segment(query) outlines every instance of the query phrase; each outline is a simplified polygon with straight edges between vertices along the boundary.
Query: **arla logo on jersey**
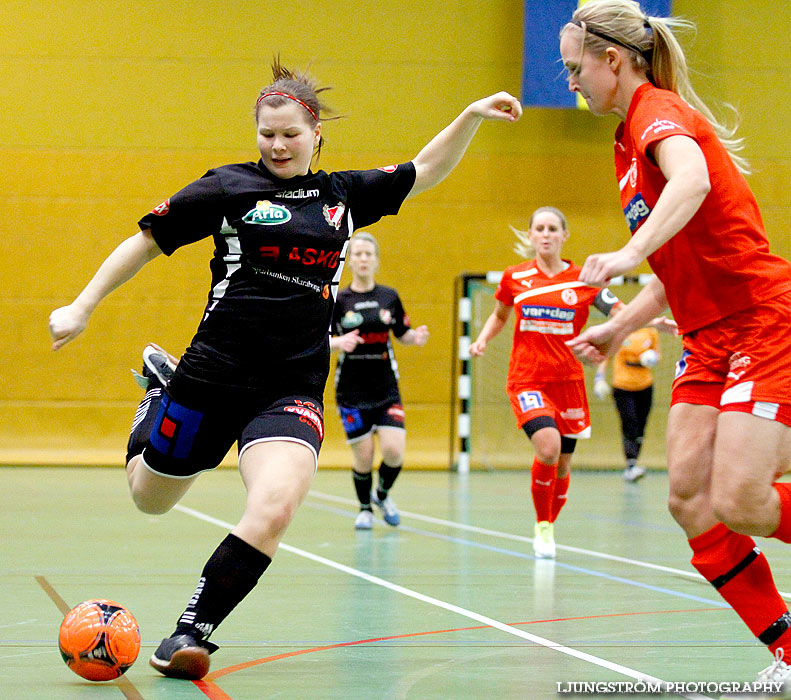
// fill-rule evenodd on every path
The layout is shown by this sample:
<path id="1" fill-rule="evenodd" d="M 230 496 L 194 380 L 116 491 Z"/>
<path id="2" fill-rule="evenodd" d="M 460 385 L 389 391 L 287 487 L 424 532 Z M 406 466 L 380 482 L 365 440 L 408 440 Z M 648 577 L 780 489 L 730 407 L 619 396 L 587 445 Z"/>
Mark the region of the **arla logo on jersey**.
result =
<path id="1" fill-rule="evenodd" d="M 265 200 L 257 202 L 255 208 L 249 211 L 242 219 L 246 223 L 261 225 L 277 225 L 285 223 L 291 219 L 291 213 L 285 206 Z"/>
<path id="2" fill-rule="evenodd" d="M 345 210 L 345 205 L 340 202 L 338 204 L 332 207 L 325 204 L 323 207 L 323 213 L 326 221 L 337 230 L 339 230 L 342 223 L 343 217 Z"/>
<path id="3" fill-rule="evenodd" d="M 637 193 L 629 202 L 624 209 L 624 212 L 630 231 L 634 231 L 644 219 L 648 217 L 651 211 L 640 193 Z"/>
<path id="4" fill-rule="evenodd" d="M 345 328 L 354 328 L 361 325 L 363 321 L 363 316 L 359 312 L 348 310 L 344 315 L 341 320 L 341 325 Z"/>

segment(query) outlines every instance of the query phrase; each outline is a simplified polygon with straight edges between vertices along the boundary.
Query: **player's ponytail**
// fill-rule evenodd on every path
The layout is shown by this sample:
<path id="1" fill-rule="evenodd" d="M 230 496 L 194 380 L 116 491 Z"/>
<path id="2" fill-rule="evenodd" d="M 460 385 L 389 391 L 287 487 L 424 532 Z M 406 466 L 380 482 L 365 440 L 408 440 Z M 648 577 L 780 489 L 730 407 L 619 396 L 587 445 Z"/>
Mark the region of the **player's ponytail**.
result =
<path id="1" fill-rule="evenodd" d="M 592 0 L 573 12 L 571 23 L 583 29 L 583 46 L 593 51 L 603 51 L 608 47 L 614 45 L 629 49 L 633 66 L 638 70 L 645 71 L 647 79 L 657 87 L 673 91 L 708 120 L 738 169 L 746 175 L 750 172 L 749 162 L 739 153 L 743 150 L 743 139 L 735 136 L 738 125 L 738 115 L 733 107 L 727 106 L 734 116 L 734 124 L 727 125 L 716 118 L 711 110 L 696 93 L 691 84 L 685 54 L 675 35 L 673 30 L 695 30 L 695 25 L 687 20 L 671 17 L 665 18 L 647 16 L 635 0 Z"/>

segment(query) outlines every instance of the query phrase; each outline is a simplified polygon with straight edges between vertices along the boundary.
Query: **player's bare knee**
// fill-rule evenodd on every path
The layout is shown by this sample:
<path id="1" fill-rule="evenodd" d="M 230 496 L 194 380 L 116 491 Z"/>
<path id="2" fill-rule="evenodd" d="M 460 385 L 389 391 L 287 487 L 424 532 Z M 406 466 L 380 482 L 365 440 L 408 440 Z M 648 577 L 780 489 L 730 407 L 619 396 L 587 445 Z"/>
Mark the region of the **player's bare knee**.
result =
<path id="1" fill-rule="evenodd" d="M 137 509 L 144 513 L 149 514 L 158 515 L 166 513 L 171 509 L 172 504 L 168 503 L 164 503 L 159 499 L 150 497 L 148 494 L 139 493 L 132 489 L 132 498 Z"/>

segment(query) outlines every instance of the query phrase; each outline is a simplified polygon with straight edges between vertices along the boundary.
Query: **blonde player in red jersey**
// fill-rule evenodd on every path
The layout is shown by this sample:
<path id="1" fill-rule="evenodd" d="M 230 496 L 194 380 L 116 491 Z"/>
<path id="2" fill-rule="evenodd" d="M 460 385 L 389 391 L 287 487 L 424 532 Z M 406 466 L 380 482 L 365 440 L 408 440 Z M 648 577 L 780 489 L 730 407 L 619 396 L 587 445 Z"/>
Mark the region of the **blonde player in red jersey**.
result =
<path id="1" fill-rule="evenodd" d="M 507 382 L 507 391 L 518 425 L 527 433 L 535 452 L 531 473 L 531 490 L 536 513 L 534 552 L 538 558 L 554 558 L 556 552 L 553 524 L 565 502 L 569 484 L 571 459 L 577 440 L 590 437 L 590 421 L 582 366 L 564 342 L 577 335 L 586 323 L 590 306 L 594 305 L 607 315 L 620 301 L 606 290 L 578 281 L 581 268 L 561 258 L 561 249 L 569 234 L 565 215 L 555 207 L 541 207 L 531 215 L 527 232 L 517 232 L 519 240 L 515 250 L 529 260 L 506 269 L 495 295 L 495 307 L 470 349 L 471 356 L 476 357 L 484 353 L 487 343 L 501 332 L 514 307 L 516 318 Z"/>
<path id="2" fill-rule="evenodd" d="M 753 633 L 775 656 L 775 661 L 761 673 L 761 680 L 783 682 L 785 697 L 791 697 L 791 655 L 791 616 L 775 586 L 769 566 L 750 534 L 791 542 L 791 484 L 774 482 L 788 468 L 791 402 L 791 264 L 770 253 L 757 203 L 742 173 L 748 170 L 733 132 L 718 123 L 690 86 L 685 56 L 671 30 L 683 21 L 646 16 L 637 3 L 626 0 L 592 0 L 577 10 L 561 32 L 560 51 L 569 75 L 569 90 L 581 93 L 594 115 L 615 114 L 623 120 L 615 134 L 615 161 L 624 212 L 633 235 L 620 251 L 588 257 L 579 278 L 586 284 L 601 285 L 647 258 L 657 277 L 614 318 L 581 334 L 568 344 L 580 359 L 597 363 L 613 352 L 627 335 L 669 305 L 683 335 L 684 350 L 677 370 L 668 422 L 669 509 L 688 537 L 694 566 L 732 606 Z"/>

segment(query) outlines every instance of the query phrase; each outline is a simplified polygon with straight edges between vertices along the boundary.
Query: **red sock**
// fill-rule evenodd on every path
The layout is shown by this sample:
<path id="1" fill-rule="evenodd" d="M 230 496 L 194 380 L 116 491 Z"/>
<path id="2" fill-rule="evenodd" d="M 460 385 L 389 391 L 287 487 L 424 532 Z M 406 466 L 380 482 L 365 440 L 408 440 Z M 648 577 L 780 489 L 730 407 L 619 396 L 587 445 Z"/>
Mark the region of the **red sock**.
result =
<path id="1" fill-rule="evenodd" d="M 778 528 L 771 536 L 786 543 L 791 543 L 791 483 L 775 483 L 773 485 L 779 496 L 781 513 Z"/>
<path id="2" fill-rule="evenodd" d="M 707 531 L 689 540 L 693 553 L 691 563 L 733 608 L 756 637 L 773 651 L 782 646 L 787 654 L 791 653 L 791 618 L 786 605 L 776 589 L 768 562 L 750 537 L 730 531 L 724 524 L 720 523 Z"/>
<path id="3" fill-rule="evenodd" d="M 547 465 L 534 458 L 531 470 L 531 491 L 536 513 L 537 522 L 548 521 L 552 521 L 553 502 L 553 498 L 555 487 L 557 464 Z"/>
<path id="4" fill-rule="evenodd" d="M 552 523 L 556 520 L 561 510 L 567 502 L 567 496 L 570 480 L 570 473 L 566 476 L 561 478 L 560 477 L 556 478 L 553 499 L 553 510 L 551 520 Z"/>

